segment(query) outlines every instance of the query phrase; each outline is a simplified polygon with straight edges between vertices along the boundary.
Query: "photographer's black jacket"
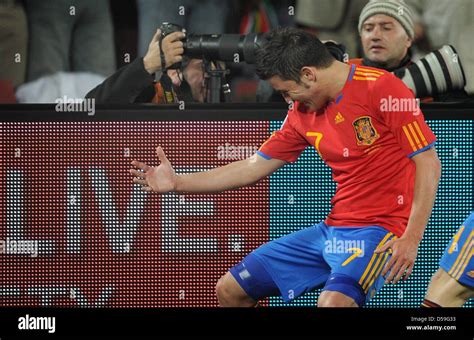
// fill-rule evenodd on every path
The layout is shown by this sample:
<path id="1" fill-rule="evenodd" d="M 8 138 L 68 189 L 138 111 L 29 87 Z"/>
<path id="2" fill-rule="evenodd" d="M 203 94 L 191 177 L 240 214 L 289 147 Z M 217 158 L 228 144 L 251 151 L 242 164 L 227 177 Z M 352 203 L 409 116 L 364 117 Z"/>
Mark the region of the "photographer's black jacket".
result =
<path id="1" fill-rule="evenodd" d="M 151 102 L 155 94 L 154 82 L 154 78 L 144 69 L 143 58 L 137 58 L 131 63 L 121 68 L 88 93 L 85 98 L 95 98 L 96 104 L 113 103 L 121 104 L 138 103 L 147 103 Z"/>
<path id="2" fill-rule="evenodd" d="M 151 103 L 155 95 L 154 76 L 149 74 L 144 67 L 143 58 L 136 58 L 133 62 L 128 65 L 122 67 L 87 94 L 85 98 L 95 99 L 96 104 L 119 104 L 142 103 Z M 178 92 L 178 98 L 190 102 L 194 102 L 189 86 L 184 80 Z"/>

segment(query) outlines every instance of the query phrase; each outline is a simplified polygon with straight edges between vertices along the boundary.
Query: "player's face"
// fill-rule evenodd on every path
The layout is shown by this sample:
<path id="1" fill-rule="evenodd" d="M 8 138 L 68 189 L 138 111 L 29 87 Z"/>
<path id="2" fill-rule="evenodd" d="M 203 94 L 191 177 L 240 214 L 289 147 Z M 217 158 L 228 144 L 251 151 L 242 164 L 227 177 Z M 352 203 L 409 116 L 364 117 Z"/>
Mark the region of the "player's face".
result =
<path id="1" fill-rule="evenodd" d="M 379 14 L 367 19 L 362 26 L 361 39 L 365 55 L 371 61 L 379 63 L 384 67 L 389 68 L 398 66 L 406 54 L 408 49 L 411 45 L 412 41 L 408 36 L 406 32 L 399 22 L 390 16 Z"/>
<path id="2" fill-rule="evenodd" d="M 287 103 L 297 101 L 305 105 L 308 110 L 314 112 L 319 111 L 325 107 L 328 101 L 322 92 L 318 89 L 318 85 L 314 82 L 307 81 L 302 78 L 300 84 L 292 80 L 283 80 L 278 76 L 274 76 L 267 80 L 275 90 L 281 94 Z"/>

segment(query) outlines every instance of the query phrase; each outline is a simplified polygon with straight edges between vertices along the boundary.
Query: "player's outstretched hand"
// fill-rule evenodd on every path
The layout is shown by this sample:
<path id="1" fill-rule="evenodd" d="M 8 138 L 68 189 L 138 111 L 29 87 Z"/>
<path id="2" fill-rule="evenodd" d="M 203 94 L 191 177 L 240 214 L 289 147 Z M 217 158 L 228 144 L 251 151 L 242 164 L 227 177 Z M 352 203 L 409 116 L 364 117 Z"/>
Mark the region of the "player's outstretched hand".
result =
<path id="1" fill-rule="evenodd" d="M 401 237 L 401 238 L 389 241 L 384 245 L 373 252 L 379 254 L 391 250 L 392 254 L 391 258 L 386 264 L 382 272 L 383 277 L 388 273 L 390 274 L 386 278 L 385 283 L 390 283 L 396 284 L 403 276 L 403 280 L 407 280 L 413 269 L 417 255 L 419 243 L 416 239 L 408 237 Z"/>
<path id="2" fill-rule="evenodd" d="M 156 151 L 158 158 L 160 161 L 160 165 L 156 167 L 149 166 L 143 162 L 134 161 L 130 163 L 138 169 L 131 169 L 130 173 L 136 177 L 133 180 L 134 183 L 142 185 L 142 190 L 147 191 L 152 191 L 160 193 L 165 193 L 175 191 L 177 187 L 177 181 L 178 177 L 175 172 L 161 147 L 157 147 Z"/>

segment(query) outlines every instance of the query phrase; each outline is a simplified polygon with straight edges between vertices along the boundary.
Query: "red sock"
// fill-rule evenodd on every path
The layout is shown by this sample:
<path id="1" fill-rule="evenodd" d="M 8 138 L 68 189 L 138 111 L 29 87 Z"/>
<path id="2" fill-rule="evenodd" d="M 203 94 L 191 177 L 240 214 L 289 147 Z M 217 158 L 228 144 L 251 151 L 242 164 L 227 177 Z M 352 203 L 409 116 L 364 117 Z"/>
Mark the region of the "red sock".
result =
<path id="1" fill-rule="evenodd" d="M 422 302 L 421 307 L 426 308 L 440 308 L 443 307 L 429 300 L 425 299 L 424 298 L 423 304 Z"/>

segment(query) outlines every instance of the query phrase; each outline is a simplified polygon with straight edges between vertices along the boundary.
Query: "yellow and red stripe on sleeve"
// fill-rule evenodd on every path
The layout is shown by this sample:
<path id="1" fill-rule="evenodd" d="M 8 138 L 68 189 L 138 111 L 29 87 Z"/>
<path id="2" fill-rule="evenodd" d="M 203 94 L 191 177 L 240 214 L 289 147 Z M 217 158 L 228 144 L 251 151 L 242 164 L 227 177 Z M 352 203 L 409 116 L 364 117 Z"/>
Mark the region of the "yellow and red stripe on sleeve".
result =
<path id="1" fill-rule="evenodd" d="M 376 69 L 369 69 L 358 66 L 357 66 L 353 76 L 352 79 L 356 80 L 367 81 L 376 81 L 380 76 L 384 74 L 383 72 L 375 70 Z"/>
<path id="2" fill-rule="evenodd" d="M 429 145 L 422 131 L 421 130 L 417 121 L 410 122 L 412 123 L 407 124 L 402 127 L 405 134 L 413 150 L 413 152 L 415 152 Z"/>

